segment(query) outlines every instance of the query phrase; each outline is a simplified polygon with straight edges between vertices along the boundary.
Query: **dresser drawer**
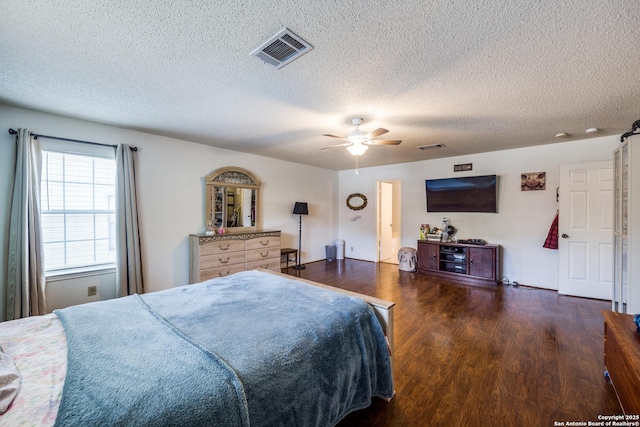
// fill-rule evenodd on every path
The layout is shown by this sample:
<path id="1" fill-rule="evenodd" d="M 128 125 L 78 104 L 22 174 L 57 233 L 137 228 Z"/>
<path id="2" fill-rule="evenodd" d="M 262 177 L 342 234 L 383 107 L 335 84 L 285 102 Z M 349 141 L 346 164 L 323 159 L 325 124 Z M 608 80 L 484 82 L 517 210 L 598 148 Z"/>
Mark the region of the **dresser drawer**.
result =
<path id="1" fill-rule="evenodd" d="M 252 250 L 264 248 L 280 248 L 280 236 L 265 236 L 263 237 L 259 237 L 247 240 L 245 248 L 247 250 Z"/>
<path id="2" fill-rule="evenodd" d="M 246 257 L 245 259 L 247 263 L 257 261 L 264 261 L 270 259 L 280 259 L 280 248 L 270 247 L 272 248 L 267 248 L 250 250 L 246 252 Z"/>
<path id="3" fill-rule="evenodd" d="M 228 265 L 243 264 L 245 261 L 245 253 L 241 251 L 239 252 L 219 253 L 219 254 L 203 256 L 200 257 L 200 269 L 206 269 L 226 266 Z"/>
<path id="4" fill-rule="evenodd" d="M 218 241 L 215 241 L 202 244 L 199 249 L 201 258 L 202 256 L 211 255 L 232 252 L 243 251 L 245 248 L 245 242 L 241 240 L 222 240 Z"/>
<path id="5" fill-rule="evenodd" d="M 245 270 L 244 264 L 234 264 L 236 265 L 231 265 L 220 267 L 200 270 L 200 274 L 199 281 L 203 281 L 219 277 L 222 277 L 237 273 Z"/>
<path id="6" fill-rule="evenodd" d="M 259 261 L 255 261 L 246 263 L 245 268 L 247 270 L 251 270 L 260 268 L 261 269 L 265 269 L 269 270 L 280 271 L 280 257 L 276 258 L 272 258 L 264 260 Z"/>

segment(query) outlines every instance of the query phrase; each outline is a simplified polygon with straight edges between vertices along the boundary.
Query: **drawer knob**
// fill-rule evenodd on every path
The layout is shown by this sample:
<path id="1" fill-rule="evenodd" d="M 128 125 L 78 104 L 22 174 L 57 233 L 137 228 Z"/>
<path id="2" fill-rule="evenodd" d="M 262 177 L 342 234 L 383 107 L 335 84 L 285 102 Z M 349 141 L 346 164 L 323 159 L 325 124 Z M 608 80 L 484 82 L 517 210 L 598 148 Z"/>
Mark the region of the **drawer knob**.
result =
<path id="1" fill-rule="evenodd" d="M 219 258 L 219 262 L 225 264 L 229 262 L 230 258 L 231 257 L 227 257 L 224 261 L 222 258 Z"/>
<path id="2" fill-rule="evenodd" d="M 268 246 L 269 242 L 269 240 L 268 240 L 265 242 L 264 243 L 261 239 L 260 244 L 263 246 Z"/>
<path id="3" fill-rule="evenodd" d="M 225 245 L 227 246 L 219 245 L 219 249 L 223 251 L 228 250 L 230 248 L 230 244 Z"/>
<path id="4" fill-rule="evenodd" d="M 266 254 L 261 252 L 260 255 L 264 258 L 268 257 L 269 256 L 269 252 L 266 252 Z"/>

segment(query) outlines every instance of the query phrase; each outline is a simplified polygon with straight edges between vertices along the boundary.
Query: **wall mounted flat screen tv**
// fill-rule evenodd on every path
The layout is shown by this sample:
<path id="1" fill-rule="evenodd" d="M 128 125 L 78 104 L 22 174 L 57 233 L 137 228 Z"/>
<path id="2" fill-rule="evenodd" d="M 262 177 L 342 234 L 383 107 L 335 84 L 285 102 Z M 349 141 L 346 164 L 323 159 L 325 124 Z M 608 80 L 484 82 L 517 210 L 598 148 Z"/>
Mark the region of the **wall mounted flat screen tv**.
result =
<path id="1" fill-rule="evenodd" d="M 497 175 L 480 176 L 462 177 L 426 180 L 426 192 L 427 212 L 482 212 L 497 213 Z"/>

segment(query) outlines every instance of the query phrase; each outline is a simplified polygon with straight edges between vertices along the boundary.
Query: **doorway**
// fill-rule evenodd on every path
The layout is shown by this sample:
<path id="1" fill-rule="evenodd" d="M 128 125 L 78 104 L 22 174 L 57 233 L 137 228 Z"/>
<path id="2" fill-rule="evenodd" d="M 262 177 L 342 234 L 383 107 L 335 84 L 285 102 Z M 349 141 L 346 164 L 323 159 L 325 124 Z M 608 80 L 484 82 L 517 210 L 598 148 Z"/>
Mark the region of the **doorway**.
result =
<path id="1" fill-rule="evenodd" d="M 379 262 L 398 264 L 397 253 L 400 246 L 399 240 L 401 235 L 401 214 L 400 210 L 401 202 L 401 180 L 391 180 L 377 182 L 377 239 L 378 243 L 377 260 Z"/>

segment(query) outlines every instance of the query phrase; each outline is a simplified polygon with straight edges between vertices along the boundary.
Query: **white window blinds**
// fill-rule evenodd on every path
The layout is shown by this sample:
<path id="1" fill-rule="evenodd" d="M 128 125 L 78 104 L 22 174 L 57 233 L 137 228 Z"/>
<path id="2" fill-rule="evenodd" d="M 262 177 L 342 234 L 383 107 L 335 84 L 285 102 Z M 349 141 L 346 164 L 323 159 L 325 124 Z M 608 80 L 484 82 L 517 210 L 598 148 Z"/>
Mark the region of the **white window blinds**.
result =
<path id="1" fill-rule="evenodd" d="M 112 157 L 105 157 L 101 155 L 79 154 L 61 151 L 50 151 L 43 146 L 42 158 L 41 211 L 45 253 L 45 268 L 47 272 L 115 264 L 115 161 L 111 150 L 107 151 Z"/>

